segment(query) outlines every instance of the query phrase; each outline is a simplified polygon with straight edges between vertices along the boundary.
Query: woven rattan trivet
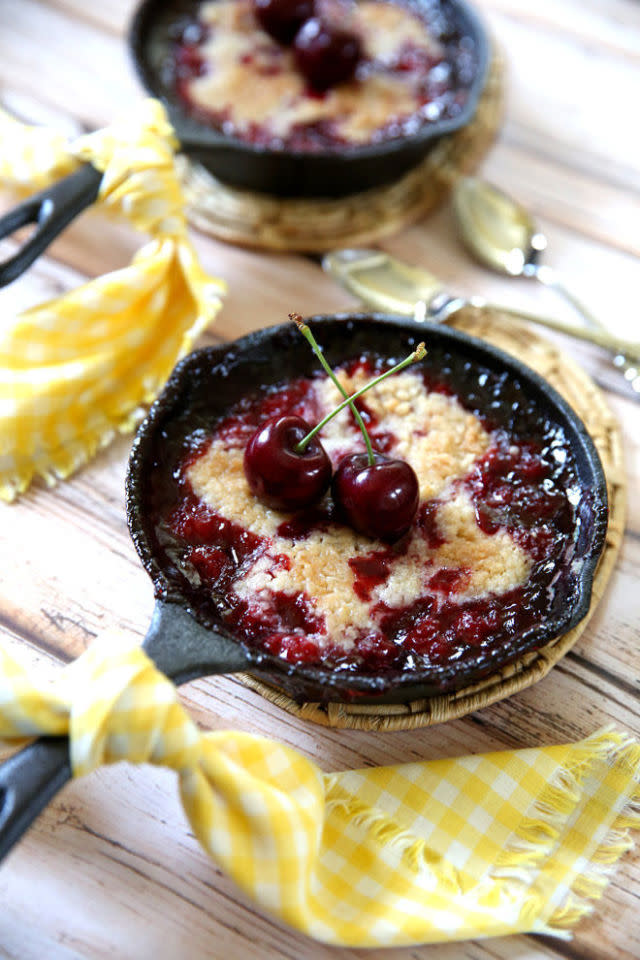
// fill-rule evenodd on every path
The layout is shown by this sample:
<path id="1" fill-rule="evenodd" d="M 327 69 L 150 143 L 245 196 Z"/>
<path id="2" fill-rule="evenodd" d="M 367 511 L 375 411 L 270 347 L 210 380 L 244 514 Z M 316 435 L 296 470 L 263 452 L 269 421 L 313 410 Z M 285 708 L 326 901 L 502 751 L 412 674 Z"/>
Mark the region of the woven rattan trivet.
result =
<path id="1" fill-rule="evenodd" d="M 457 177 L 471 172 L 477 167 L 494 140 L 502 115 L 502 66 L 498 57 L 494 55 L 486 84 L 473 120 L 461 130 L 440 139 L 422 163 L 395 183 L 343 198 L 328 200 L 279 198 L 236 189 L 220 183 L 200 165 L 183 160 L 183 179 L 187 200 L 187 214 L 191 223 L 199 229 L 219 239 L 244 246 L 276 251 L 321 252 L 346 246 L 365 245 L 391 234 L 423 216 L 443 200 Z"/>
<path id="2" fill-rule="evenodd" d="M 417 728 L 460 717 L 509 696 L 541 679 L 570 649 L 585 629 L 612 573 L 624 530 L 625 516 L 625 481 L 621 433 L 599 390 L 582 370 L 552 344 L 512 318 L 502 318 L 497 310 L 486 308 L 468 308 L 456 315 L 454 326 L 494 344 L 520 359 L 539 373 L 561 393 L 583 420 L 599 452 L 606 474 L 609 499 L 609 523 L 605 547 L 595 576 L 591 606 L 586 618 L 575 628 L 538 651 L 533 651 L 485 680 L 449 695 L 397 705 L 299 704 L 277 690 L 249 676 L 241 676 L 244 683 L 290 713 L 326 726 L 368 730 L 397 730 Z"/>

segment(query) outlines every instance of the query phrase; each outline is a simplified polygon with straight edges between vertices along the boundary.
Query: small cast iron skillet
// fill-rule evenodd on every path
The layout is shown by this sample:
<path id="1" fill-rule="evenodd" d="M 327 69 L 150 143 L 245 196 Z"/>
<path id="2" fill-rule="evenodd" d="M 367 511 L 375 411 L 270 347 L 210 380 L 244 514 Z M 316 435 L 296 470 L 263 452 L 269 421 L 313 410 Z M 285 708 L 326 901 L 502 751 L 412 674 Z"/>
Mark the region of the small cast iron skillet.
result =
<path id="1" fill-rule="evenodd" d="M 543 412 L 545 421 L 561 428 L 573 455 L 582 496 L 576 508 L 577 541 L 572 559 L 555 583 L 555 596 L 545 618 L 525 635 L 516 636 L 490 651 L 476 650 L 453 664 L 434 664 L 399 675 L 374 676 L 328 669 L 321 664 L 292 663 L 235 641 L 244 654 L 241 668 L 280 688 L 296 700 L 403 702 L 461 688 L 491 673 L 528 650 L 539 647 L 575 626 L 588 611 L 594 570 L 604 542 L 607 523 L 606 481 L 596 449 L 577 415 L 546 381 L 522 364 L 487 343 L 450 328 L 384 315 L 344 315 L 313 318 L 313 326 L 331 366 L 367 351 L 393 358 L 402 358 L 420 339 L 427 342 L 428 354 L 423 363 L 429 370 L 450 368 L 450 380 L 460 395 L 469 399 L 475 389 L 478 406 L 497 423 L 522 436 L 530 429 L 527 406 Z M 173 565 L 157 541 L 154 519 L 158 475 L 169 478 L 185 452 L 182 440 L 196 429 L 207 430 L 254 385 L 276 384 L 317 372 L 317 361 L 292 324 L 259 331 L 235 343 L 195 352 L 179 364 L 137 434 L 130 457 L 127 490 L 128 521 L 133 540 L 161 603 L 181 605 L 211 632 L 211 642 L 235 640 L 214 609 Z M 489 391 L 484 398 L 477 382 L 478 366 L 501 376 L 504 390 L 499 403 Z"/>
<path id="2" fill-rule="evenodd" d="M 143 647 L 159 668 L 178 684 L 208 674 L 247 672 L 277 686 L 298 700 L 398 703 L 457 689 L 492 673 L 526 651 L 540 647 L 574 627 L 588 612 L 595 568 L 604 544 L 607 525 L 607 497 L 604 473 L 596 449 L 577 415 L 550 385 L 530 369 L 489 344 L 452 329 L 392 316 L 376 314 L 311 318 L 331 366 L 368 351 L 391 357 L 405 356 L 409 347 L 425 339 L 430 363 L 441 369 L 448 366 L 452 381 L 463 390 L 467 379 L 467 399 L 479 391 L 477 373 L 479 367 L 499 375 L 504 385 L 502 402 L 486 396 L 487 411 L 494 421 L 516 428 L 528 401 L 543 413 L 546 422 L 563 430 L 573 456 L 580 489 L 584 493 L 576 507 L 578 526 L 574 554 L 556 582 L 556 595 L 546 616 L 535 628 L 487 654 L 480 652 L 455 665 L 431 666 L 393 678 L 341 673 L 316 664 L 290 664 L 277 657 L 246 646 L 203 610 L 167 566 L 156 538 L 153 520 L 155 487 L 149 480 L 158 469 L 169 477 L 179 454 L 179 437 L 199 426 L 208 427 L 254 384 L 273 384 L 315 371 L 315 361 L 306 343 L 290 325 L 263 330 L 228 345 L 197 351 L 180 362 L 137 433 L 130 456 L 126 493 L 129 528 L 137 550 L 154 583 L 158 603 Z M 41 738 L 0 766 L 0 860 L 71 775 L 67 738 Z"/>
<path id="3" fill-rule="evenodd" d="M 416 10 L 425 12 L 440 36 L 457 35 L 468 38 L 472 46 L 475 68 L 470 77 L 460 77 L 460 88 L 468 90 L 466 103 L 458 115 L 426 126 L 415 134 L 380 144 L 314 153 L 256 146 L 222 133 L 190 116 L 175 93 L 171 71 L 168 67 L 172 25 L 197 11 L 199 0 L 143 0 L 133 19 L 129 35 L 129 44 L 141 82 L 150 93 L 164 102 L 183 150 L 219 179 L 235 186 L 281 196 L 340 197 L 391 182 L 419 163 L 440 137 L 464 126 L 472 119 L 486 81 L 489 62 L 489 43 L 485 28 L 475 12 L 464 0 L 407 0 Z"/>
<path id="4" fill-rule="evenodd" d="M 340 197 L 393 181 L 418 163 L 442 136 L 467 124 L 473 116 L 486 80 L 489 61 L 489 43 L 484 27 L 471 7 L 463 0 L 405 0 L 429 14 L 441 34 L 453 33 L 470 38 L 476 65 L 471 77 L 460 84 L 468 89 L 467 101 L 457 117 L 428 125 L 415 134 L 374 146 L 366 146 L 335 152 L 312 153 L 270 149 L 253 145 L 228 136 L 191 118 L 176 98 L 166 66 L 170 43 L 170 26 L 186 14 L 193 14 L 198 5 L 197 0 L 144 0 L 134 17 L 130 28 L 129 43 L 139 77 L 148 91 L 165 103 L 182 151 L 220 179 L 236 186 L 281 196 Z M 33 196 L 0 218 L 0 239 L 8 237 L 23 226 L 36 223 L 36 229 L 12 256 L 0 262 L 0 288 L 10 283 L 23 273 L 73 219 L 97 198 L 102 175 L 88 163 L 57 183 Z"/>

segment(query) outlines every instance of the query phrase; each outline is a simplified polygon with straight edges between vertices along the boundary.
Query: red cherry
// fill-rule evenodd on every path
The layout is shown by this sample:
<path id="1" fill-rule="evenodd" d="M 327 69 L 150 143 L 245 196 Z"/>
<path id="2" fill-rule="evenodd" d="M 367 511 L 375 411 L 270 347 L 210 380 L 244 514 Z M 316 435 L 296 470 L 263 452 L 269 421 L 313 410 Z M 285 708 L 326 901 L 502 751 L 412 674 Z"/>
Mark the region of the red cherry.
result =
<path id="1" fill-rule="evenodd" d="M 357 35 L 341 28 L 333 23 L 315 17 L 306 21 L 296 36 L 293 49 L 297 67 L 313 90 L 321 92 L 350 79 L 353 75 L 361 55 L 361 42 Z"/>
<path id="2" fill-rule="evenodd" d="M 332 496 L 343 517 L 357 531 L 372 537 L 391 542 L 398 539 L 408 531 L 415 517 L 419 502 L 419 486 L 415 472 L 407 462 L 375 454 L 375 462 L 371 466 L 367 454 L 355 454 L 345 457 L 340 463 L 332 482 Z"/>
<path id="3" fill-rule="evenodd" d="M 251 491 L 268 506 L 280 510 L 295 510 L 309 505 L 320 499 L 329 486 L 332 470 L 330 461 L 320 441 L 315 437 L 310 440 L 301 453 L 296 450 L 297 445 L 312 429 L 303 418 L 291 415 L 280 415 L 267 420 L 260 426 L 247 445 L 244 456 L 244 472 Z"/>
<path id="4" fill-rule="evenodd" d="M 313 16 L 314 8 L 314 0 L 254 0 L 254 12 L 257 19 L 264 30 L 279 43 L 286 45 L 291 43 L 302 25 L 306 20 Z"/>

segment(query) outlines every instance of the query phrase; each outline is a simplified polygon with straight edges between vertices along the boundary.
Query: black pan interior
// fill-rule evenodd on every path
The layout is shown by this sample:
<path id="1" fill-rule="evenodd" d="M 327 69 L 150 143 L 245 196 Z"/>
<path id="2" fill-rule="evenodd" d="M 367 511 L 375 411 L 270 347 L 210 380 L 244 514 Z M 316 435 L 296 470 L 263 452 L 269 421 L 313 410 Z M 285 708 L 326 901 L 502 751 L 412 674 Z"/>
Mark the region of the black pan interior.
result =
<path id="1" fill-rule="evenodd" d="M 467 48 L 458 68 L 460 86 L 468 91 L 465 105 L 456 117 L 431 124 L 413 135 L 376 145 L 316 153 L 276 150 L 250 144 L 223 134 L 189 116 L 175 93 L 170 48 L 179 26 L 192 18 L 199 5 L 198 0 L 143 0 L 133 18 L 129 33 L 129 46 L 139 78 L 148 92 L 163 101 L 184 150 L 217 177 L 228 184 L 282 196 L 340 197 L 393 181 L 418 164 L 441 136 L 467 124 L 473 116 L 486 80 L 489 61 L 489 42 L 484 26 L 473 9 L 463 0 L 403 0 L 425 12 L 435 34 L 445 42 L 448 36 L 464 36 Z"/>
<path id="2" fill-rule="evenodd" d="M 381 315 L 342 316 L 311 318 L 330 364 L 334 365 L 368 350 L 401 359 L 419 340 L 426 340 L 429 352 L 424 363 L 440 370 L 444 379 L 453 379 L 462 395 L 488 413 L 493 421 L 521 432 L 527 428 L 527 409 L 542 411 L 547 422 L 562 429 L 570 445 L 582 494 L 577 507 L 577 542 L 571 563 L 561 570 L 547 615 L 534 629 L 491 651 L 474 650 L 466 660 L 385 677 L 345 674 L 312 664 L 289 664 L 275 656 L 246 648 L 248 669 L 300 700 L 337 701 L 368 698 L 381 702 L 397 702 L 437 695 L 466 685 L 492 673 L 525 652 L 536 649 L 575 626 L 588 611 L 595 568 L 604 543 L 607 523 L 606 483 L 599 457 L 580 419 L 550 385 L 531 370 L 490 345 L 452 329 Z M 131 455 L 127 485 L 127 505 L 130 530 L 139 555 L 153 581 L 157 598 L 181 604 L 206 627 L 229 636 L 229 631 L 168 562 L 157 542 L 153 526 L 154 494 L 148 478 L 159 469 L 169 478 L 180 454 L 180 438 L 195 428 L 208 428 L 254 384 L 274 384 L 314 372 L 316 362 L 307 345 L 291 324 L 260 331 L 226 346 L 205 349 L 192 354 L 179 364 L 138 432 Z M 478 386 L 478 367 L 496 372 L 502 385 L 500 399 Z"/>

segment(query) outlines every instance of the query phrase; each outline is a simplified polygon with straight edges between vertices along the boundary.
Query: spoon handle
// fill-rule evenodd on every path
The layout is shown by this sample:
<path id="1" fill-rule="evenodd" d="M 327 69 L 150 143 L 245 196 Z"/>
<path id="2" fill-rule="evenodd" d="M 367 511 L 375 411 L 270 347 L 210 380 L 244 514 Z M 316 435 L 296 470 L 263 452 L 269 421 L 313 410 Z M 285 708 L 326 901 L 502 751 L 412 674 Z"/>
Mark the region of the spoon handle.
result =
<path id="1" fill-rule="evenodd" d="M 0 862 L 53 797 L 72 776 L 68 737 L 39 737 L 0 765 Z M 142 647 L 158 668 L 178 685 L 198 677 L 238 672 L 248 667 L 247 655 L 239 644 L 202 626 L 178 604 L 158 602 Z"/>
<path id="2" fill-rule="evenodd" d="M 323 266 L 343 287 L 370 307 L 385 312 L 399 313 L 443 323 L 468 303 L 478 307 L 489 306 L 502 314 L 533 323 L 594 344 L 612 353 L 615 359 L 614 366 L 624 372 L 625 379 L 636 395 L 640 395 L 640 342 L 634 342 L 612 335 L 594 316 L 591 328 L 540 315 L 528 313 L 498 304 L 488 304 L 483 299 L 474 297 L 469 300 L 447 292 L 438 278 L 422 267 L 412 266 L 380 250 L 354 248 L 335 251 L 324 257 Z"/>
<path id="3" fill-rule="evenodd" d="M 72 776 L 69 755 L 69 743 L 67 737 L 49 737 L 36 740 L 0 765 L 0 862 L 52 798 Z"/>
<path id="4" fill-rule="evenodd" d="M 559 294 L 582 318 L 590 329 L 594 331 L 608 331 L 605 326 L 560 278 L 554 269 L 546 265 L 540 265 L 534 264 L 528 274 L 545 286 Z M 616 369 L 624 375 L 633 390 L 640 394 L 640 364 L 633 351 L 626 348 L 621 344 L 624 348 L 620 351 L 610 348 L 614 356 L 613 362 Z"/>
<path id="5" fill-rule="evenodd" d="M 614 335 L 599 325 L 596 329 L 582 327 L 554 318 L 526 312 L 519 309 L 513 309 L 497 304 L 490 304 L 493 308 L 504 314 L 529 321 L 529 322 L 549 328 L 603 348 L 617 356 L 622 355 L 626 361 L 631 361 L 635 364 L 640 363 L 640 342 L 628 340 Z M 484 302 L 473 297 L 471 302 L 475 305 L 488 305 Z"/>
<path id="6" fill-rule="evenodd" d="M 593 329 L 607 330 L 603 324 L 576 295 L 559 276 L 553 268 L 545 264 L 532 264 L 528 274 L 546 287 L 552 289 L 561 296 L 583 318 L 587 325 Z"/>

